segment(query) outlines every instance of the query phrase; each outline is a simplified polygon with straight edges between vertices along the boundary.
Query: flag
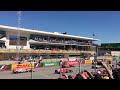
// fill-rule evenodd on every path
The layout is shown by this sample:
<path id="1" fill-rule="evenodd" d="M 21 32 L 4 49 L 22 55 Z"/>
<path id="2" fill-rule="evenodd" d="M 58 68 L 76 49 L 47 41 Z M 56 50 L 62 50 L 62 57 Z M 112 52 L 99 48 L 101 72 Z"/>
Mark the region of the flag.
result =
<path id="1" fill-rule="evenodd" d="M 67 32 L 62 33 L 65 34 L 67 34 Z"/>
<path id="2" fill-rule="evenodd" d="M 95 34 L 92 35 L 95 36 Z"/>

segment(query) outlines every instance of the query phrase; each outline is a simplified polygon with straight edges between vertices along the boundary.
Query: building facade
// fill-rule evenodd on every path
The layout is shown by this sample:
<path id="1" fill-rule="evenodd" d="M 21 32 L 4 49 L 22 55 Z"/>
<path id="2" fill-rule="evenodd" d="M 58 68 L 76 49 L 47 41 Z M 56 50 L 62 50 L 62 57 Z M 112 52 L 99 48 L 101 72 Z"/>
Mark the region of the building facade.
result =
<path id="1" fill-rule="evenodd" d="M 0 25 L 0 52 L 2 57 L 4 53 L 4 57 L 8 58 L 9 57 L 15 57 L 16 53 L 19 53 L 21 57 L 26 56 L 32 55 L 35 56 L 41 56 L 39 55 L 46 57 L 50 57 L 48 58 L 60 56 L 65 57 L 74 56 L 78 56 L 82 53 L 86 53 L 93 54 L 95 53 L 95 48 L 96 44 L 93 42 L 98 40 L 96 39 L 85 37 L 71 35 L 55 32 L 47 32 L 38 30 L 34 30 L 21 28 L 6 26 Z"/>
<path id="2" fill-rule="evenodd" d="M 120 56 L 120 43 L 101 43 L 101 45 L 99 49 L 99 53 L 102 55 L 103 55 L 107 53 L 110 55 L 115 56 Z"/>

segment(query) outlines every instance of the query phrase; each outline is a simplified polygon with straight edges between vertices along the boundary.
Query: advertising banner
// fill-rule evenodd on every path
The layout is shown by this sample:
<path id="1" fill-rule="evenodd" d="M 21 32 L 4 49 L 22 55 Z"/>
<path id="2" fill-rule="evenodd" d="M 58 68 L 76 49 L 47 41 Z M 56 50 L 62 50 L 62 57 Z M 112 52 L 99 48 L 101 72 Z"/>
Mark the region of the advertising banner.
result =
<path id="1" fill-rule="evenodd" d="M 85 62 L 84 60 L 85 64 L 92 64 L 92 61 L 94 60 L 85 60 Z"/>
<path id="2" fill-rule="evenodd" d="M 18 68 L 26 68 L 27 69 L 34 68 L 34 64 L 12 64 L 11 70 Z"/>
<path id="3" fill-rule="evenodd" d="M 112 58 L 105 58 L 106 61 L 112 61 Z"/>
<path id="4" fill-rule="evenodd" d="M 43 66 L 59 66 L 59 62 L 45 62 L 44 61 Z"/>
<path id="5" fill-rule="evenodd" d="M 111 51 L 111 55 L 114 56 L 120 56 L 120 51 Z"/>
<path id="6" fill-rule="evenodd" d="M 120 57 L 114 57 L 113 60 L 120 60 Z"/>
<path id="7" fill-rule="evenodd" d="M 65 61 L 61 64 L 64 65 L 79 65 L 79 61 L 75 60 L 77 61 Z"/>

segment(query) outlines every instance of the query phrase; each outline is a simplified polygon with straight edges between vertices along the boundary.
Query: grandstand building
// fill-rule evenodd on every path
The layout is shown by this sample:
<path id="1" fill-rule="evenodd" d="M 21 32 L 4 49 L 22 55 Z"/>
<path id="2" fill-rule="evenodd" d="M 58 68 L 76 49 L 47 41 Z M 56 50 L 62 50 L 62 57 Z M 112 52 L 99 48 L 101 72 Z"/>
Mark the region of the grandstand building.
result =
<path id="1" fill-rule="evenodd" d="M 78 56 L 82 53 L 88 53 L 93 55 L 95 52 L 95 46 L 94 41 L 97 41 L 97 39 L 96 39 L 85 37 L 70 35 L 66 34 L 66 33 L 48 32 L 38 30 L 34 30 L 21 28 L 0 25 L 0 57 L 8 58 L 11 57 L 15 57 L 16 54 L 19 50 L 19 53 L 21 57 L 28 56 L 43 56 L 44 58 L 48 58 L 61 57 Z M 18 31 L 20 35 L 19 37 L 18 35 Z M 19 44 L 18 42 L 19 40 Z"/>
<path id="2" fill-rule="evenodd" d="M 107 53 L 113 56 L 120 56 L 120 43 L 101 43 L 101 46 L 99 48 L 99 54 L 102 55 L 106 54 Z"/>

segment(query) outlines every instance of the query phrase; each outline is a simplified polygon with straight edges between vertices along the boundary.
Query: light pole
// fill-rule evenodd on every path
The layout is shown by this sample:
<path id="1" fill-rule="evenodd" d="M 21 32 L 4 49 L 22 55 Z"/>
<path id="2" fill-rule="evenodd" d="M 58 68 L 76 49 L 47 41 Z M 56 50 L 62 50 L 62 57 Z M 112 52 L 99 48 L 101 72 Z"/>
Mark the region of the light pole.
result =
<path id="1" fill-rule="evenodd" d="M 33 73 L 32 66 L 32 62 L 30 61 L 31 68 L 30 72 L 31 70 L 31 80 L 32 78 L 32 71 Z"/>
<path id="2" fill-rule="evenodd" d="M 33 73 L 32 66 L 32 62 L 31 65 L 31 80 L 32 78 L 32 74 L 33 76 L 32 71 Z"/>
<path id="3" fill-rule="evenodd" d="M 62 76 L 61 70 L 62 66 L 62 60 L 60 60 L 60 79 Z"/>
<path id="4" fill-rule="evenodd" d="M 79 75 L 81 71 L 81 63 L 82 59 L 80 57 L 79 64 Z"/>
<path id="5" fill-rule="evenodd" d="M 116 70 L 117 68 L 117 57 L 116 59 Z"/>
<path id="6" fill-rule="evenodd" d="M 32 62 L 31 65 L 31 80 L 32 78 L 32 71 L 33 73 L 32 66 Z"/>
<path id="7" fill-rule="evenodd" d="M 96 54 L 94 55 L 95 67 L 95 71 L 96 73 L 96 68 L 97 62 L 98 50 L 98 45 L 96 45 Z"/>

